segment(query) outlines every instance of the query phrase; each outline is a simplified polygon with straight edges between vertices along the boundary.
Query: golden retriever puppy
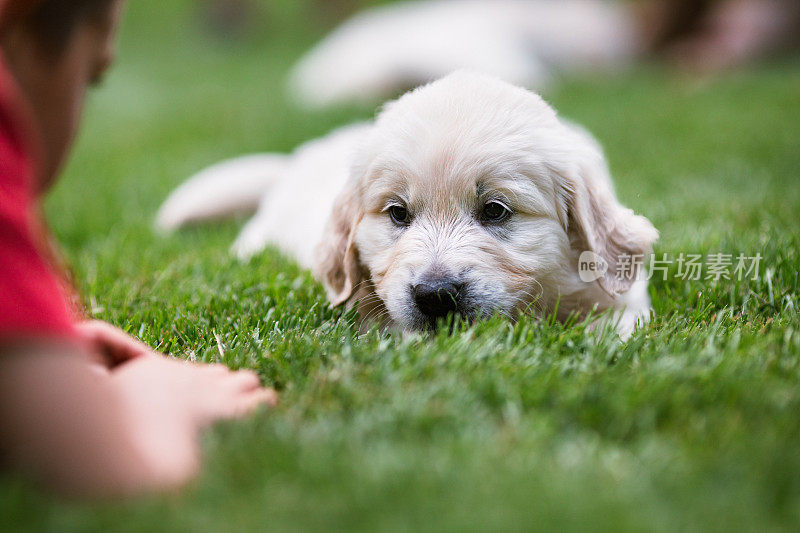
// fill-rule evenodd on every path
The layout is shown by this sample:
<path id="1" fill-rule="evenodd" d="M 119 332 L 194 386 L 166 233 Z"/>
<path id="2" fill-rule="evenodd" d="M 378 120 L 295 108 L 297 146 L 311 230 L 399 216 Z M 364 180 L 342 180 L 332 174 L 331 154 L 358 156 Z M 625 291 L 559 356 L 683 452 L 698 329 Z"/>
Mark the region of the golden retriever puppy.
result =
<path id="1" fill-rule="evenodd" d="M 658 233 L 646 218 L 634 214 L 616 199 L 601 149 L 585 131 L 561 119 L 540 97 L 526 90 L 480 74 L 460 71 L 419 88 L 386 105 L 374 123 L 349 126 L 298 148 L 291 156 L 252 156 L 213 166 L 177 189 L 162 207 L 156 223 L 166 231 L 188 222 L 260 203 L 256 214 L 243 230 L 232 249 L 243 259 L 273 244 L 311 270 L 324 285 L 332 305 L 357 305 L 362 318 L 404 330 L 426 330 L 451 313 L 472 320 L 498 313 L 513 319 L 523 313 L 545 316 L 556 312 L 558 319 L 610 309 L 620 336 L 627 337 L 638 323 L 647 322 L 651 311 L 644 273 L 634 258 L 648 254 Z"/>

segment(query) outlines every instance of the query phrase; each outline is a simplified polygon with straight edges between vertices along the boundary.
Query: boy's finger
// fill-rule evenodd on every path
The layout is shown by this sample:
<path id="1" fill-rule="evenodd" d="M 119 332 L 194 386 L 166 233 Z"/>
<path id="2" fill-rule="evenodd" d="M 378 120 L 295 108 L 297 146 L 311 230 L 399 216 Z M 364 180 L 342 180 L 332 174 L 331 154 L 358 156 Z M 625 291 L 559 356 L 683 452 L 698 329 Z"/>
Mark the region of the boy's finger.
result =
<path id="1" fill-rule="evenodd" d="M 108 359 L 107 364 L 113 366 L 134 358 L 151 353 L 152 349 L 142 342 L 110 324 L 100 321 L 89 321 L 78 325 L 77 329 L 86 341 L 92 344 L 96 350 Z"/>
<path id="2" fill-rule="evenodd" d="M 260 406 L 275 407 L 278 403 L 278 395 L 273 389 L 259 389 L 245 396 L 240 404 L 241 412 L 242 415 L 247 414 L 251 412 Z"/>
<path id="3" fill-rule="evenodd" d="M 260 379 L 256 373 L 248 370 L 242 370 L 231 374 L 230 379 L 230 384 L 238 390 L 245 391 L 260 388 L 261 383 Z"/>

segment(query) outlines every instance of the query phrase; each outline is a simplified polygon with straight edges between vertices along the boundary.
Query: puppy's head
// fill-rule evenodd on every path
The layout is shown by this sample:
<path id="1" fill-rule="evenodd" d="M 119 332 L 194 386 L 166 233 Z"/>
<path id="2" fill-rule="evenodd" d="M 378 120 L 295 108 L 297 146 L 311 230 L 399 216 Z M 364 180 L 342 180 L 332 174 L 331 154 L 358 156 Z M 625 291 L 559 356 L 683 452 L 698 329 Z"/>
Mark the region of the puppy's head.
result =
<path id="1" fill-rule="evenodd" d="M 628 289 L 632 280 L 614 276 L 621 256 L 646 253 L 657 235 L 649 222 L 621 206 L 614 196 L 602 154 L 589 135 L 562 121 L 541 98 L 527 91 L 484 76 L 459 72 L 407 94 L 384 109 L 357 156 L 350 182 L 337 201 L 319 254 L 318 271 L 334 304 L 362 300 L 362 311 L 406 329 L 426 329 L 451 312 L 472 319 L 497 313 L 514 317 L 522 310 L 550 312 L 559 304 L 568 307 L 560 312 L 583 311 Z M 606 275 L 591 283 L 583 283 L 578 276 L 578 255 L 587 250 L 602 256 L 609 266 Z"/>

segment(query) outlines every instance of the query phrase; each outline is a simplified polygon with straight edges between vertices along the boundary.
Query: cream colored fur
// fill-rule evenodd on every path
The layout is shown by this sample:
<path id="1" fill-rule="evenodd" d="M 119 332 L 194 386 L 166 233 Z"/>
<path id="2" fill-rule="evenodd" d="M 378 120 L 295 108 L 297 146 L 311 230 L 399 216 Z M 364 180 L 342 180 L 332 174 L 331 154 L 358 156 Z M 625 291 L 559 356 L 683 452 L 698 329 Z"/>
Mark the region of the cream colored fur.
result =
<path id="1" fill-rule="evenodd" d="M 649 320 L 650 304 L 643 272 L 635 272 L 633 279 L 622 279 L 615 274 L 622 255 L 648 254 L 658 234 L 648 220 L 623 207 L 616 199 L 602 152 L 589 133 L 561 119 L 538 95 L 493 78 L 468 72 L 457 72 L 388 103 L 374 122 L 346 127 L 302 146 L 280 161 L 280 176 L 273 177 L 257 211 L 232 247 L 237 256 L 246 258 L 273 244 L 311 270 L 326 287 L 331 304 L 357 305 L 365 320 L 408 330 L 425 329 L 426 321 L 415 305 L 410 288 L 432 272 L 458 279 L 464 285 L 461 313 L 471 320 L 497 312 L 513 319 L 522 312 L 543 316 L 556 312 L 559 318 L 612 309 L 620 336 L 627 337 L 637 324 Z M 157 220 L 168 230 L 215 210 L 202 203 L 230 205 L 205 171 L 201 181 L 211 192 L 203 203 L 192 179 L 176 191 L 164 204 Z M 577 257 L 584 251 L 594 252 L 609 264 L 608 272 L 592 283 L 580 280 Z M 485 203 L 498 200 L 512 212 L 503 223 L 489 224 L 478 216 Z M 410 224 L 399 226 L 387 213 L 388 206 L 401 204 L 409 211 Z M 216 177 L 234 193 L 238 183 L 223 172 Z M 267 164 L 262 174 L 276 170 L 274 164 Z"/>

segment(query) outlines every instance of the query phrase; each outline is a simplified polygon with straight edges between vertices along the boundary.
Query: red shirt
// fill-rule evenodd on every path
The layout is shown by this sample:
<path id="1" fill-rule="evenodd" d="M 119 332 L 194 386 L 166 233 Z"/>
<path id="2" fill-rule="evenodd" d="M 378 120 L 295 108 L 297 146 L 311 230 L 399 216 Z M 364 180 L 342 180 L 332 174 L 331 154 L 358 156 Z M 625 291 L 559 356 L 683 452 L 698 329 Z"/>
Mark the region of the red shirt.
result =
<path id="1" fill-rule="evenodd" d="M 75 318 L 67 301 L 64 283 L 40 252 L 41 239 L 37 230 L 36 203 L 33 192 L 33 164 L 31 157 L 30 131 L 32 123 L 27 105 L 11 75 L 7 70 L 0 54 L 0 340 L 23 337 L 73 337 Z"/>

